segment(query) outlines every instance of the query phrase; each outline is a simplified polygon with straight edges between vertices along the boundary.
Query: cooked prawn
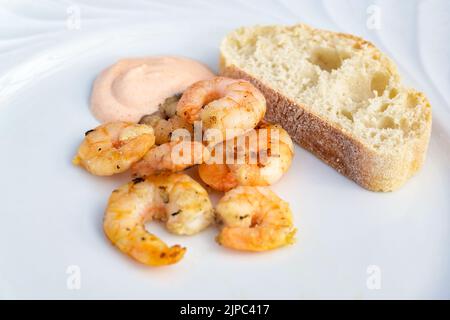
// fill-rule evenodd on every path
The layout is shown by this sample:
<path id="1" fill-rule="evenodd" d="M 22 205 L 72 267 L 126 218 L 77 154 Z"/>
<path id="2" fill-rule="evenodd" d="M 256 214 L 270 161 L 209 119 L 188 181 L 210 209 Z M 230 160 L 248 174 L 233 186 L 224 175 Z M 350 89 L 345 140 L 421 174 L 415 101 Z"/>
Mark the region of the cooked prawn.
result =
<path id="1" fill-rule="evenodd" d="M 294 153 L 293 143 L 289 135 L 281 126 L 264 123 L 260 123 L 255 131 L 250 132 L 243 137 L 235 138 L 234 141 L 226 141 L 216 146 L 213 151 L 213 155 L 220 153 L 218 158 L 212 157 L 208 163 L 204 163 L 199 166 L 198 170 L 200 178 L 208 185 L 214 189 L 221 191 L 227 191 L 239 185 L 244 186 L 264 186 L 271 185 L 278 181 L 289 168 L 291 164 Z M 220 157 L 220 154 L 225 155 L 231 152 L 232 157 Z M 239 144 L 239 138 L 242 138 L 243 143 Z M 238 153 L 243 154 L 240 157 Z"/>
<path id="2" fill-rule="evenodd" d="M 220 132 L 224 140 L 228 139 L 241 134 L 255 127 L 263 119 L 266 109 L 266 101 L 261 92 L 248 81 L 233 79 L 222 77 L 216 77 L 211 79 L 197 82 L 190 86 L 183 94 L 177 106 L 177 114 L 191 123 L 201 120 L 203 125 L 203 130 L 215 129 Z"/>
<path id="3" fill-rule="evenodd" d="M 178 140 L 169 142 L 153 148 L 138 162 L 132 165 L 131 169 L 133 176 L 146 176 L 162 172 L 174 172 L 181 171 L 196 164 L 203 163 L 209 156 L 209 151 L 202 143 L 195 141 Z"/>
<path id="4" fill-rule="evenodd" d="M 173 140 L 172 133 L 176 130 L 180 129 L 184 129 L 189 135 L 193 135 L 193 125 L 189 123 L 184 119 L 176 115 L 176 107 L 181 95 L 175 95 L 175 96 L 168 98 L 164 103 L 159 106 L 159 110 L 154 113 L 149 115 L 143 116 L 139 122 L 145 124 L 149 125 L 153 127 L 155 132 L 155 144 L 160 145 L 168 142 Z"/>
<path id="5" fill-rule="evenodd" d="M 153 127 L 155 132 L 155 145 L 161 145 L 165 143 L 170 142 L 172 137 L 172 133 L 176 130 L 183 129 L 192 135 L 193 131 L 193 125 L 188 123 L 182 118 L 178 116 L 175 116 L 168 118 L 165 117 L 158 112 L 158 113 L 153 114 L 145 116 L 141 119 L 140 123 L 144 123 Z"/>
<path id="6" fill-rule="evenodd" d="M 126 171 L 134 163 L 141 159 L 154 144 L 155 140 L 154 132 L 152 127 L 142 124 L 137 124 L 119 121 L 104 124 L 86 132 L 85 137 L 78 150 L 77 154 L 73 160 L 73 163 L 81 166 L 94 175 L 107 176 Z"/>
<path id="7" fill-rule="evenodd" d="M 199 232 L 209 226 L 214 219 L 212 206 L 207 193 L 196 181 L 184 174 L 164 174 L 145 178 L 138 178 L 114 191 L 111 196 L 105 213 L 103 225 L 105 233 L 112 243 L 125 253 L 142 263 L 153 266 L 173 264 L 180 260 L 187 250 L 179 245 L 168 246 L 156 236 L 146 231 L 144 224 L 152 220 L 159 220 L 164 221 L 169 231 L 176 234 L 189 235 Z"/>
<path id="8" fill-rule="evenodd" d="M 293 243 L 296 230 L 293 225 L 293 218 L 288 203 L 279 198 L 276 194 L 267 188 L 263 187 L 256 187 L 240 186 L 227 192 L 219 202 L 216 207 L 216 211 L 217 217 L 224 225 L 217 238 L 218 243 L 222 245 L 236 250 L 257 251 L 263 251 L 273 249 Z"/>

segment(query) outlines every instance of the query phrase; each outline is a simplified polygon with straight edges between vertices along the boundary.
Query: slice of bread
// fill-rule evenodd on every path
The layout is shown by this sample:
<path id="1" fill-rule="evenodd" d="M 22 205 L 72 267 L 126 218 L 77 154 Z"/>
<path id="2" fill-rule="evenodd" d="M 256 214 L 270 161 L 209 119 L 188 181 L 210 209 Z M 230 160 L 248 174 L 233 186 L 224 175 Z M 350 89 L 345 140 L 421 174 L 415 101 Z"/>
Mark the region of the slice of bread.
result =
<path id="1" fill-rule="evenodd" d="M 431 107 L 425 95 L 402 85 L 395 64 L 371 43 L 355 36 L 316 29 L 301 24 L 292 26 L 260 26 L 239 28 L 225 37 L 220 48 L 220 73 L 226 76 L 247 79 L 259 88 L 267 98 L 266 120 L 279 123 L 289 132 L 293 140 L 339 171 L 365 188 L 375 191 L 390 191 L 398 188 L 421 167 L 424 161 L 431 130 Z"/>

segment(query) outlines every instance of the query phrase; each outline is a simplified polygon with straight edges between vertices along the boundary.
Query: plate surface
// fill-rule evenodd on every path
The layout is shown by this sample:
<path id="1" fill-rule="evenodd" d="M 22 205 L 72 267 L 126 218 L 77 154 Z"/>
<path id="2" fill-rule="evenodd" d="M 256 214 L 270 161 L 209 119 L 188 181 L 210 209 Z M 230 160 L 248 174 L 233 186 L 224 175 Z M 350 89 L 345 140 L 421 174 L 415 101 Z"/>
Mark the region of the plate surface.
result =
<path id="1" fill-rule="evenodd" d="M 137 2 L 109 1 L 48 2 L 14 1 L 0 9 L 0 182 L 2 229 L 0 233 L 0 298 L 140 298 L 149 299 L 188 298 L 221 299 L 375 298 L 450 298 L 450 123 L 449 4 L 446 0 L 425 2 L 399 1 L 394 5 L 389 1 L 346 1 L 295 1 L 254 2 L 250 1 L 209 1 Z M 296 245 L 264 254 L 247 254 L 230 251 L 217 245 L 214 240 L 217 230 L 213 227 L 195 236 L 185 237 L 171 235 L 158 224 L 148 226 L 169 244 L 180 243 L 189 248 L 185 258 L 178 264 L 163 268 L 149 268 L 138 264 L 121 254 L 109 244 L 102 231 L 102 216 L 110 191 L 128 180 L 127 175 L 110 178 L 93 177 L 70 163 L 84 131 L 98 125 L 87 108 L 93 78 L 103 69 L 123 57 L 169 54 L 192 57 L 217 70 L 218 45 L 225 34 L 237 26 L 259 23 L 290 23 L 305 22 L 318 27 L 359 34 L 374 42 L 397 62 L 406 83 L 425 91 L 433 104 L 433 131 L 427 160 L 423 169 L 398 192 L 384 194 L 367 192 L 297 146 L 293 167 L 272 189 L 291 204 L 299 230 Z M 381 23 L 373 27 L 374 14 L 380 14 Z"/>

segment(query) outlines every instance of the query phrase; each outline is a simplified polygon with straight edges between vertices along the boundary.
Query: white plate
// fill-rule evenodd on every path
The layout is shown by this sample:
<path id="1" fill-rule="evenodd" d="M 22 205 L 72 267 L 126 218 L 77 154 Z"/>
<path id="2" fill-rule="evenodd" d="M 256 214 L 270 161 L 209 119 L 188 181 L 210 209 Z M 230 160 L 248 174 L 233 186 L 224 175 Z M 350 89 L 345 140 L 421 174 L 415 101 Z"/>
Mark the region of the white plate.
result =
<path id="1" fill-rule="evenodd" d="M 43 1 L 39 3 L 14 1 L 0 10 L 0 200 L 1 231 L 0 236 L 0 298 L 141 298 L 154 299 L 177 298 L 255 298 L 273 299 L 311 298 L 450 298 L 450 199 L 450 151 L 448 103 L 449 99 L 448 22 L 449 7 L 447 1 L 428 3 L 415 8 L 410 0 L 387 10 L 392 3 L 378 2 L 384 17 L 381 29 L 373 31 L 365 27 L 370 1 L 350 1 L 337 6 L 331 1 L 283 1 L 260 4 L 244 1 L 204 2 L 135 2 L 134 6 L 117 1 L 110 2 L 109 7 L 102 1 L 73 5 Z M 288 174 L 272 188 L 291 204 L 299 231 L 296 245 L 271 252 L 259 254 L 238 253 L 219 247 L 214 240 L 217 231 L 214 227 L 191 238 L 172 235 L 156 224 L 149 227 L 170 244 L 181 243 L 189 248 L 185 258 L 179 264 L 162 268 L 150 268 L 136 263 L 113 248 L 103 235 L 101 220 L 110 191 L 127 180 L 126 176 L 107 178 L 93 177 L 70 163 L 84 132 L 97 124 L 88 109 L 88 99 L 92 82 L 98 72 L 122 57 L 162 54 L 182 55 L 198 59 L 216 70 L 219 41 L 226 33 L 237 26 L 258 23 L 292 23 L 297 21 L 364 35 L 389 53 L 399 63 L 406 82 L 423 90 L 429 95 L 434 108 L 433 131 L 427 160 L 423 169 L 399 191 L 385 194 L 368 192 L 340 175 L 307 152 L 297 147 L 294 163 Z M 71 20 L 75 11 L 81 18 L 80 31 Z M 404 28 L 411 28 L 412 23 L 418 37 L 405 36 Z M 409 18 L 393 20 L 396 15 Z M 79 274 L 80 282 L 73 280 Z"/>

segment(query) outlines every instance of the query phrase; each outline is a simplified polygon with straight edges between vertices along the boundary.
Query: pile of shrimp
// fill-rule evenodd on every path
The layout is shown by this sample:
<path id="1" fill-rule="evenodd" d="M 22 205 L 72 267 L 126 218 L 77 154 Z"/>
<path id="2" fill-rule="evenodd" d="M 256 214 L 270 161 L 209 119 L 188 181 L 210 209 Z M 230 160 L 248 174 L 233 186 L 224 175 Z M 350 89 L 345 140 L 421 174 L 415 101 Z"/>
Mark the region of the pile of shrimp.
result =
<path id="1" fill-rule="evenodd" d="M 150 266 L 170 265 L 181 261 L 187 249 L 179 244 L 169 246 L 160 238 L 146 230 L 145 225 L 151 221 L 163 222 L 168 231 L 177 235 L 194 235 L 216 223 L 220 229 L 216 241 L 221 245 L 231 249 L 245 251 L 265 251 L 293 244 L 296 231 L 293 222 L 293 215 L 289 205 L 268 188 L 282 177 L 289 169 L 294 153 L 292 140 L 280 125 L 265 123 L 266 100 L 260 91 L 248 81 L 221 77 L 195 82 L 180 95 L 169 97 L 156 113 L 144 116 L 138 123 L 117 121 L 103 124 L 87 132 L 73 160 L 74 164 L 97 176 L 109 176 L 129 171 L 132 177 L 131 181 L 113 191 L 108 201 L 104 215 L 103 228 L 105 235 L 115 247 L 137 261 Z M 198 164 L 198 174 L 205 187 L 182 171 Z M 207 189 L 225 192 L 214 208 L 211 202 Z M 203 141 L 198 141 L 192 138 L 194 127 L 198 122 L 203 133 Z"/>

